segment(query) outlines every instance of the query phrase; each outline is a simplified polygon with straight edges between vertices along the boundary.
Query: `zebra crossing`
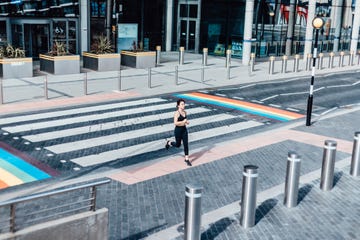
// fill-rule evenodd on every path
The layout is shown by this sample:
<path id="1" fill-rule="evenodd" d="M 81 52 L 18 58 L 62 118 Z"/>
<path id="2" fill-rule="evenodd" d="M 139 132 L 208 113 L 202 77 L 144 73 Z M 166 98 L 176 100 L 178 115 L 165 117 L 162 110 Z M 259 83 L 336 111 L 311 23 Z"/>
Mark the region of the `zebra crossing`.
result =
<path id="1" fill-rule="evenodd" d="M 48 152 L 48 156 L 57 156 L 57 159 L 64 159 L 71 162 L 81 168 L 89 167 L 152 152 L 163 151 L 166 140 L 173 137 L 173 116 L 175 109 L 175 101 L 170 98 L 151 98 L 147 99 L 133 100 L 115 103 L 109 103 L 66 109 L 51 110 L 44 112 L 30 113 L 19 116 L 7 117 L 0 119 L 1 134 L 26 143 L 27 147 Z M 241 119 L 239 115 L 220 109 L 215 109 L 205 105 L 191 103 L 186 106 L 190 123 L 188 127 L 190 143 L 224 135 L 238 131 L 263 125 L 263 123 L 255 121 Z M 52 161 L 45 161 L 51 165 Z"/>

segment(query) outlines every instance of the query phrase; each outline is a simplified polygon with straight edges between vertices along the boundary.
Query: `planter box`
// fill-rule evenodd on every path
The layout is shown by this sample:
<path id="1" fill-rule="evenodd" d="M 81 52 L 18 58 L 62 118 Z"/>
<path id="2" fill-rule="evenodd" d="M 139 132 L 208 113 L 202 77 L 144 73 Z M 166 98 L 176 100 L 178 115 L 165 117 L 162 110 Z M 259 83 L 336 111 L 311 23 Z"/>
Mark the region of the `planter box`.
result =
<path id="1" fill-rule="evenodd" d="M 156 59 L 156 53 L 155 51 L 143 52 L 121 51 L 121 65 L 127 66 L 135 68 L 144 68 L 155 67 Z"/>
<path id="2" fill-rule="evenodd" d="M 56 56 L 52 56 L 40 54 L 39 56 L 40 60 L 40 71 L 44 71 L 53 74 L 57 75 L 58 74 L 75 74 L 80 73 L 80 56 L 78 55 Z"/>
<path id="3" fill-rule="evenodd" d="M 116 71 L 120 69 L 120 55 L 119 53 L 107 54 L 96 54 L 85 52 L 83 52 L 83 67 L 97 71 Z"/>
<path id="4" fill-rule="evenodd" d="M 18 78 L 29 77 L 33 77 L 33 62 L 32 58 L 3 58 L 5 59 L 0 59 L 0 75 L 4 78 Z"/>

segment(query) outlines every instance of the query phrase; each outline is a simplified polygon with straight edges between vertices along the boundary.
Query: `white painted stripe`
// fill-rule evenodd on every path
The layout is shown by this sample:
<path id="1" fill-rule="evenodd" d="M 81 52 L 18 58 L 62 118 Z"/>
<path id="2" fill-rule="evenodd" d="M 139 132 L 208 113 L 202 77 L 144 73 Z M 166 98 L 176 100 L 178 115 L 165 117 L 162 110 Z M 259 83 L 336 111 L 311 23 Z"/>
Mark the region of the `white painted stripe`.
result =
<path id="1" fill-rule="evenodd" d="M 283 93 L 279 95 L 281 96 L 296 95 L 306 94 L 308 92 L 296 92 L 294 93 Z"/>
<path id="2" fill-rule="evenodd" d="M 258 177 L 258 173 L 254 173 L 256 174 L 252 173 L 254 174 L 243 172 L 243 176 L 253 178 Z"/>
<path id="3" fill-rule="evenodd" d="M 296 112 L 300 112 L 300 110 L 289 107 L 290 108 L 286 108 L 287 110 Z"/>
<path id="4" fill-rule="evenodd" d="M 334 107 L 330 109 L 320 114 L 320 115 L 324 115 L 337 109 L 337 107 Z"/>
<path id="5" fill-rule="evenodd" d="M 127 147 L 110 151 L 104 152 L 98 154 L 81 157 L 73 159 L 71 161 L 81 166 L 85 167 L 108 162 L 121 158 L 125 157 L 129 157 L 140 154 L 164 148 L 165 144 L 165 140 L 158 140 L 154 141 Z M 189 141 L 196 141 L 212 137 L 218 136 L 237 131 L 258 126 L 263 125 L 263 124 L 258 122 L 252 121 L 247 121 L 234 124 L 228 126 L 224 126 L 216 128 L 209 129 L 204 131 L 192 133 L 189 134 Z"/>
<path id="6" fill-rule="evenodd" d="M 174 128 L 174 123 L 170 123 L 165 125 L 160 125 L 143 129 L 132 130 L 131 132 L 125 132 L 108 135 L 94 138 L 87 139 L 74 142 L 70 142 L 46 147 L 46 149 L 55 153 L 58 154 L 99 146 L 116 142 L 123 140 L 129 140 L 146 136 L 153 134 L 165 132 L 169 130 Z M 232 115 L 226 114 L 221 114 L 217 115 L 206 116 L 201 118 L 197 118 L 193 120 L 189 119 L 191 126 L 201 125 L 206 123 L 218 121 L 222 121 L 233 118 L 237 117 Z"/>
<path id="7" fill-rule="evenodd" d="M 313 85 L 310 85 L 310 87 L 309 94 L 312 95 L 313 95 Z"/>
<path id="8" fill-rule="evenodd" d="M 246 86 L 239 87 L 239 89 L 242 89 L 254 86 L 257 84 L 250 84 L 248 85 L 244 85 Z"/>
<path id="9" fill-rule="evenodd" d="M 271 104 L 268 105 L 270 106 L 278 108 L 281 108 L 281 105 Z"/>
<path id="10" fill-rule="evenodd" d="M 202 194 L 201 193 L 195 194 L 197 193 L 189 193 L 185 191 L 185 196 L 192 198 L 200 198 Z"/>
<path id="11" fill-rule="evenodd" d="M 61 119 L 49 121 L 39 122 L 28 124 L 12 126 L 13 127 L 4 127 L 3 130 L 13 133 L 40 129 L 54 127 L 62 126 L 76 123 L 85 122 L 110 118 L 115 117 L 119 117 L 137 113 L 148 112 L 174 107 L 175 111 L 175 107 L 174 103 L 166 103 L 164 104 L 159 104 L 143 107 L 132 109 L 128 109 L 119 111 L 100 113 L 102 114 L 96 114 L 96 113 L 83 116 L 64 119 Z"/>
<path id="12" fill-rule="evenodd" d="M 224 94 L 215 93 L 215 95 L 223 97 L 224 97 L 228 96 Z"/>
<path id="13" fill-rule="evenodd" d="M 327 88 L 333 88 L 342 87 L 346 87 L 353 86 L 353 84 L 345 84 L 343 85 L 337 85 L 327 86 Z"/>
<path id="14" fill-rule="evenodd" d="M 315 67 L 312 67 L 312 76 L 315 76 Z"/>
<path id="15" fill-rule="evenodd" d="M 259 103 L 262 104 L 263 102 L 256 100 L 251 100 L 251 102 Z"/>
<path id="16" fill-rule="evenodd" d="M 321 87 L 313 91 L 315 92 L 319 91 L 323 89 L 325 89 L 325 87 Z"/>
<path id="17" fill-rule="evenodd" d="M 302 160 L 299 158 L 292 158 L 288 157 L 287 160 L 296 162 L 300 162 Z"/>
<path id="18" fill-rule="evenodd" d="M 233 99 L 237 99 L 242 100 L 245 98 L 239 97 L 233 97 Z"/>
<path id="19" fill-rule="evenodd" d="M 157 98 L 150 98 L 152 99 L 147 99 L 131 101 L 123 102 L 119 103 L 107 104 L 98 105 L 90 107 L 85 107 L 66 110 L 62 110 L 43 113 L 32 114 L 20 116 L 13 117 L 3 118 L 0 119 L 0 124 L 7 124 L 17 122 L 17 123 L 36 119 L 37 120 L 55 117 L 65 116 L 73 114 L 76 114 L 96 111 L 103 110 L 108 110 L 121 107 L 133 106 L 138 105 L 150 103 L 158 103 L 168 101 L 163 99 Z M 175 108 L 175 104 L 173 104 L 174 106 L 174 110 Z"/>
<path id="20" fill-rule="evenodd" d="M 280 95 L 277 94 L 260 100 L 262 102 L 276 97 Z"/>
<path id="21" fill-rule="evenodd" d="M 354 136 L 354 140 L 359 140 L 360 138 L 356 136 Z"/>
<path id="22" fill-rule="evenodd" d="M 336 150 L 336 146 L 330 146 L 324 145 L 324 148 L 330 150 Z"/>
<path id="23" fill-rule="evenodd" d="M 89 125 L 80 127 L 67 129 L 56 131 L 56 130 L 48 132 L 38 134 L 30 135 L 23 136 L 22 138 L 32 142 L 36 142 L 45 141 L 57 138 L 61 138 L 94 132 L 111 129 L 126 126 L 135 124 L 139 124 L 156 120 L 160 120 L 165 119 L 172 118 L 174 111 L 170 111 L 172 112 L 167 112 L 155 115 L 152 115 L 136 118 L 120 120 L 109 122 L 98 124 Z M 200 107 L 198 108 L 193 108 L 189 111 L 193 114 L 211 111 L 210 109 Z"/>
<path id="24" fill-rule="evenodd" d="M 351 85 L 356 85 L 360 83 L 360 81 L 358 81 L 354 83 Z"/>

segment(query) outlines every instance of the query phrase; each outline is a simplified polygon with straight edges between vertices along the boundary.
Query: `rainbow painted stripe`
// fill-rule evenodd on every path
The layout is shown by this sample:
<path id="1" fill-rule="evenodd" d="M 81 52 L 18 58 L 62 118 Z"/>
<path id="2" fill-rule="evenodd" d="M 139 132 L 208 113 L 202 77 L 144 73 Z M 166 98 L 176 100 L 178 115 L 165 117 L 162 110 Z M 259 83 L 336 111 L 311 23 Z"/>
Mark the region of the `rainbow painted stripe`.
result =
<path id="1" fill-rule="evenodd" d="M 181 98 L 196 101 L 219 106 L 223 107 L 237 110 L 264 117 L 281 121 L 288 121 L 304 117 L 304 115 L 296 113 L 275 108 L 253 103 L 222 97 L 196 92 L 191 93 L 181 94 L 177 94 L 174 96 Z"/>
<path id="2" fill-rule="evenodd" d="M 49 178 L 53 176 L 58 175 L 58 173 L 52 169 L 42 164 L 36 160 L 15 149 L 4 143 L 0 142 L 0 189 L 2 189 L 21 184 Z"/>

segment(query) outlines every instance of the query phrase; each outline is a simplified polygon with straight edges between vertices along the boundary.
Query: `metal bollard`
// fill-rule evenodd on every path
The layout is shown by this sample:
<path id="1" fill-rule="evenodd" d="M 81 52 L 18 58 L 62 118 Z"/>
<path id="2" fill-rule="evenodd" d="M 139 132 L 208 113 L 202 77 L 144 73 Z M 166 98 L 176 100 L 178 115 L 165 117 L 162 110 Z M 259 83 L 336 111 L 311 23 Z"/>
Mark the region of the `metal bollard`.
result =
<path id="1" fill-rule="evenodd" d="M 272 55 L 269 59 L 269 73 L 270 75 L 274 74 L 274 65 L 275 57 L 273 56 Z"/>
<path id="2" fill-rule="evenodd" d="M 203 65 L 201 68 L 201 81 L 203 84 L 204 80 L 205 74 L 204 76 L 205 72 L 205 69 Z"/>
<path id="3" fill-rule="evenodd" d="M 339 63 L 339 67 L 343 67 L 344 65 L 343 66 L 344 57 L 345 53 L 342 51 L 340 52 Z"/>
<path id="4" fill-rule="evenodd" d="M 48 99 L 48 82 L 47 75 L 45 75 L 44 82 L 44 91 L 45 99 Z"/>
<path id="5" fill-rule="evenodd" d="M 258 167 L 253 165 L 246 165 L 245 167 L 244 165 L 243 175 L 241 203 L 240 224 L 242 227 L 247 228 L 251 227 L 255 225 L 256 200 L 257 176 L 258 178 Z"/>
<path id="6" fill-rule="evenodd" d="M 255 59 L 255 53 L 251 53 L 250 58 L 250 69 L 252 73 L 254 71 Z"/>
<path id="7" fill-rule="evenodd" d="M 229 64 L 226 68 L 226 79 L 229 80 L 230 80 L 230 66 Z"/>
<path id="8" fill-rule="evenodd" d="M 288 56 L 284 55 L 282 57 L 282 64 L 281 73 L 286 73 L 287 69 L 287 62 Z"/>
<path id="9" fill-rule="evenodd" d="M 178 66 L 175 66 L 175 85 L 178 85 Z"/>
<path id="10" fill-rule="evenodd" d="M 199 186 L 195 185 L 187 185 L 185 188 L 185 207 L 184 228 L 185 234 L 184 239 L 187 240 L 200 240 L 201 232 L 200 233 L 201 221 L 201 196 L 203 188 Z"/>
<path id="11" fill-rule="evenodd" d="M 323 67 L 323 60 L 324 54 L 323 53 L 319 53 L 318 70 L 319 68 L 321 70 Z"/>
<path id="12" fill-rule="evenodd" d="M 354 52 L 355 51 L 351 51 L 349 56 L 349 60 L 348 64 L 349 66 L 353 66 Z"/>
<path id="13" fill-rule="evenodd" d="M 333 186 L 334 174 L 335 161 L 336 151 L 337 142 L 332 140 L 326 140 L 323 152 L 323 156 L 321 174 L 321 179 L 320 186 L 321 190 L 326 191 L 327 191 L 331 190 Z"/>
<path id="14" fill-rule="evenodd" d="M 121 91 L 122 89 L 121 74 L 121 69 L 119 69 L 118 76 L 118 90 Z"/>
<path id="15" fill-rule="evenodd" d="M 202 65 L 207 66 L 208 52 L 208 48 L 203 48 L 203 54 L 202 61 Z"/>
<path id="16" fill-rule="evenodd" d="M 332 69 L 333 68 L 334 56 L 335 55 L 334 52 L 330 52 L 329 57 L 328 68 Z"/>
<path id="17" fill-rule="evenodd" d="M 180 47 L 179 50 L 179 65 L 183 65 L 184 63 L 184 47 Z"/>
<path id="18" fill-rule="evenodd" d="M 161 51 L 161 46 L 156 46 L 156 66 L 160 65 Z"/>
<path id="19" fill-rule="evenodd" d="M 87 95 L 88 93 L 87 88 L 88 90 L 88 83 L 87 72 L 85 72 L 84 77 L 84 95 Z"/>
<path id="20" fill-rule="evenodd" d="M 360 132 L 355 132 L 353 147 L 351 163 L 350 175 L 355 176 L 353 177 L 360 176 L 360 140 Z"/>
<path id="21" fill-rule="evenodd" d="M 294 60 L 293 72 L 298 72 L 299 68 L 299 63 L 300 55 L 298 54 L 296 54 Z"/>
<path id="22" fill-rule="evenodd" d="M 229 50 L 226 50 L 226 58 L 225 67 L 227 68 L 231 63 L 231 49 L 227 49 Z"/>
<path id="23" fill-rule="evenodd" d="M 288 154 L 287 163 L 287 167 L 285 183 L 284 205 L 289 208 L 294 207 L 297 205 L 298 197 L 298 192 L 300 173 L 301 160 L 299 155 L 297 153 L 293 152 L 289 152 Z"/>
<path id="24" fill-rule="evenodd" d="M 312 66 L 311 68 L 312 63 L 311 59 L 312 61 L 312 54 L 308 54 L 307 56 L 305 69 L 308 71 L 309 70 L 311 70 Z"/>
<path id="25" fill-rule="evenodd" d="M 148 68 L 148 88 L 151 88 L 152 87 L 151 80 L 151 68 Z"/>
<path id="26" fill-rule="evenodd" d="M 358 65 L 360 65 L 360 49 L 358 52 Z"/>
<path id="27" fill-rule="evenodd" d="M 3 78 L 0 78 L 0 104 L 3 104 L 4 103 L 3 98 Z"/>

